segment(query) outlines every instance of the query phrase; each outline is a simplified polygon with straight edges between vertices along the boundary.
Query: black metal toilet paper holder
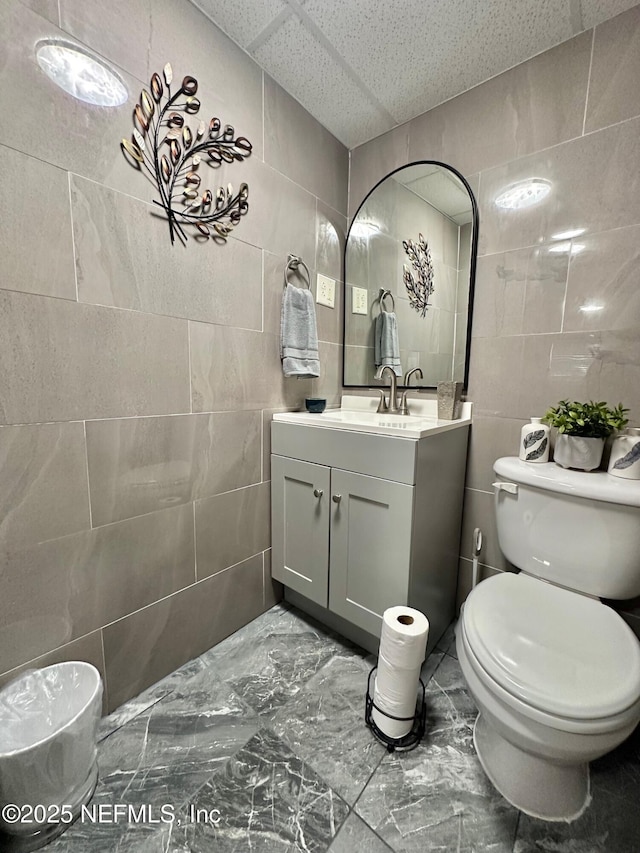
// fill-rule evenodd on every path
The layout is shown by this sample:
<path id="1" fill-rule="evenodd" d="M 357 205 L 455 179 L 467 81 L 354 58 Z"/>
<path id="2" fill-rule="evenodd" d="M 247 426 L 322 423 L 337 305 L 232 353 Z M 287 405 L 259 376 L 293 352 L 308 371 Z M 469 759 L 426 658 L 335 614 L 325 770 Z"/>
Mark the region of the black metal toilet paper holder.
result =
<path id="1" fill-rule="evenodd" d="M 425 687 L 423 680 L 419 679 L 422 690 L 421 702 L 414 715 L 410 717 L 400 717 L 387 713 L 374 703 L 371 682 L 372 677 L 377 669 L 375 665 L 369 673 L 365 703 L 365 721 L 375 737 L 384 745 L 390 753 L 396 750 L 407 751 L 413 749 L 420 743 L 425 731 L 426 714 Z M 371 714 L 374 708 L 382 715 L 392 720 L 405 722 L 412 721 L 412 728 L 408 734 L 400 738 L 394 738 L 387 735 L 377 726 Z"/>

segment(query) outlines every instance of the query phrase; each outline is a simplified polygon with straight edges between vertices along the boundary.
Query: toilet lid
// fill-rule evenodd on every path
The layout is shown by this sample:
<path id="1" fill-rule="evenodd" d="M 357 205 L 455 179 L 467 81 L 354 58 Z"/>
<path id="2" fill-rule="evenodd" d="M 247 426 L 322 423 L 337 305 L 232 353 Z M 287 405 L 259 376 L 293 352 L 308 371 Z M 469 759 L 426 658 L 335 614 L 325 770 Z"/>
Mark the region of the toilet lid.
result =
<path id="1" fill-rule="evenodd" d="M 640 644 L 629 627 L 617 613 L 599 601 L 525 575 L 506 572 L 483 581 L 470 594 L 464 608 L 464 628 L 472 650 L 481 665 L 496 682 L 524 702 L 540 710 L 572 719 L 599 719 L 619 713 L 633 705 L 640 696 Z"/>

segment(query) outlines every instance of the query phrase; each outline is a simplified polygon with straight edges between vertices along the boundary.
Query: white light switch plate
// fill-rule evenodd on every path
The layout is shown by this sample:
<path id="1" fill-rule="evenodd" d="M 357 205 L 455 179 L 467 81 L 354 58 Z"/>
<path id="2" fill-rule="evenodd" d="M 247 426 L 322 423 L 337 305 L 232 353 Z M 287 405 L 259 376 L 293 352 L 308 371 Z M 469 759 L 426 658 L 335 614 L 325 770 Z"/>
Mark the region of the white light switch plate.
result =
<path id="1" fill-rule="evenodd" d="M 335 280 L 321 274 L 317 274 L 316 302 L 331 308 L 335 308 Z"/>
<path id="2" fill-rule="evenodd" d="M 352 313 L 366 315 L 368 312 L 368 292 L 366 288 L 352 287 Z"/>

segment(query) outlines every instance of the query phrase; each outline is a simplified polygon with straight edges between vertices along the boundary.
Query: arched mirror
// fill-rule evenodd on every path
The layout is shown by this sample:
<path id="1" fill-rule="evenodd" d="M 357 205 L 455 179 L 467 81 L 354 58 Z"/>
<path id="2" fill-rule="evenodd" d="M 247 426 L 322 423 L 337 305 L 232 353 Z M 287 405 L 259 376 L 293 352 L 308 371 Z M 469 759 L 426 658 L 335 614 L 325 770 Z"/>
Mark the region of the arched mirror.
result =
<path id="1" fill-rule="evenodd" d="M 466 388 L 478 229 L 477 204 L 467 180 L 451 166 L 435 161 L 419 161 L 397 169 L 380 181 L 364 199 L 351 223 L 345 247 L 344 334 L 343 385 L 349 387 L 369 387 L 389 383 L 387 371 L 383 380 L 376 380 L 376 374 L 384 364 L 390 364 L 402 385 L 408 371 L 419 366 L 423 375 L 413 374 L 411 386 L 434 387 L 441 381 L 462 381 Z"/>

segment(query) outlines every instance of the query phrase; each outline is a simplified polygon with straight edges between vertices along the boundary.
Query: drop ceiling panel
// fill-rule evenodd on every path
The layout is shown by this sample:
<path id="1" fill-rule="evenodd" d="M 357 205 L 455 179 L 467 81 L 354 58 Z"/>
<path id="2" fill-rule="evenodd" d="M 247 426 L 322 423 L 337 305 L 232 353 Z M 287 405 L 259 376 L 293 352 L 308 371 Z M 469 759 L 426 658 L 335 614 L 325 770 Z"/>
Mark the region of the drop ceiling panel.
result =
<path id="1" fill-rule="evenodd" d="M 377 3 L 373 14 L 371 0 L 307 0 L 304 9 L 345 59 L 398 122 L 403 122 L 573 35 L 568 0 L 481 0 L 405 0 L 401 3 Z"/>
<path id="2" fill-rule="evenodd" d="M 240 3 L 235 0 L 192 0 L 193 3 L 242 47 L 246 48 L 268 25 L 283 12 L 291 13 L 287 3 L 282 0 L 261 0 L 257 2 L 250 0 Z"/>
<path id="3" fill-rule="evenodd" d="M 581 0 L 582 18 L 582 23 L 585 29 L 589 29 L 610 18 L 627 10 L 637 4 L 637 0 Z"/>
<path id="4" fill-rule="evenodd" d="M 638 4 L 638 0 L 242 0 L 192 0 L 205 14 L 251 55 L 278 83 L 347 146 L 354 147 L 524 61 L 541 52 Z"/>
<path id="5" fill-rule="evenodd" d="M 347 146 L 353 147 L 366 138 L 372 138 L 391 128 L 394 123 L 392 118 L 383 114 L 377 106 L 336 60 L 296 17 L 292 16 L 255 50 L 254 57 L 278 83 Z"/>

